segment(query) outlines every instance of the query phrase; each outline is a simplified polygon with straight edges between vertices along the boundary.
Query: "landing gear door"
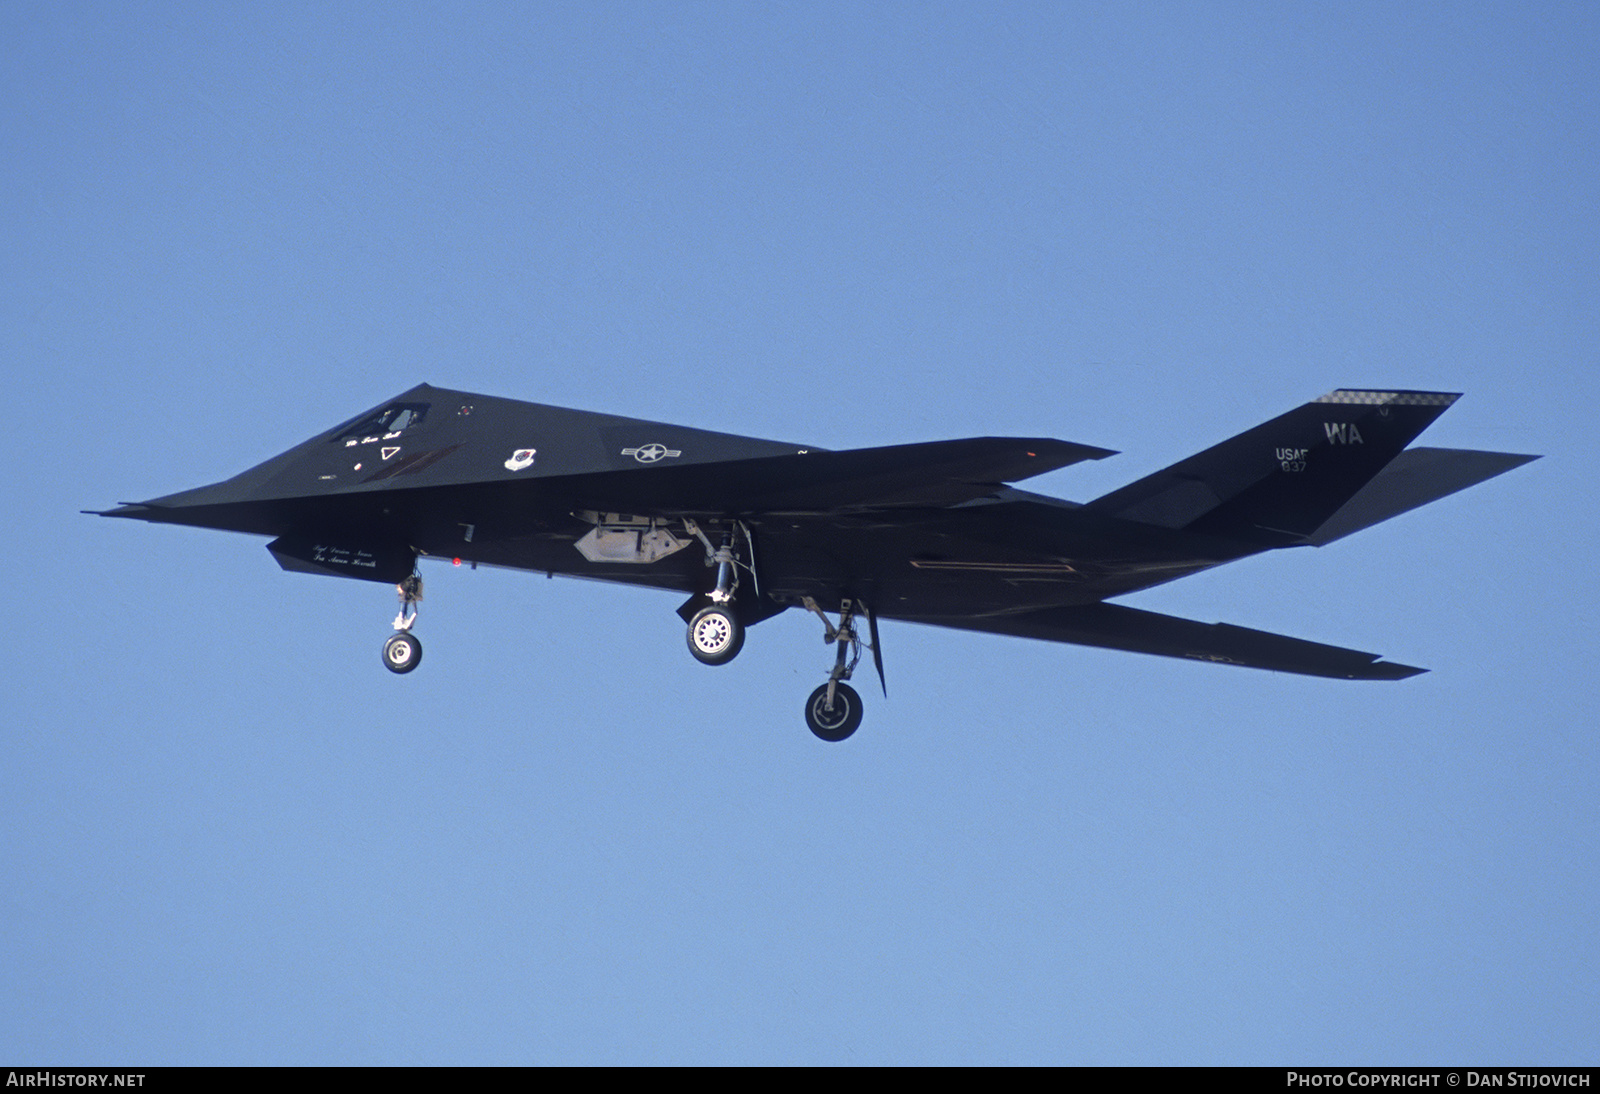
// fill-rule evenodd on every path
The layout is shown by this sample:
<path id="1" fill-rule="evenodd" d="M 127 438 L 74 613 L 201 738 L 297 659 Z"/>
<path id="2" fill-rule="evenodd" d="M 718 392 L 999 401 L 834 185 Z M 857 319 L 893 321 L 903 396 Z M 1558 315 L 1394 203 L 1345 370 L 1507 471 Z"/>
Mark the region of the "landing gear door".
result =
<path id="1" fill-rule="evenodd" d="M 278 538 L 266 546 L 282 568 L 289 571 L 347 577 L 397 585 L 412 573 L 416 562 L 416 553 L 409 547 L 374 545 L 332 538 L 288 537 Z"/>

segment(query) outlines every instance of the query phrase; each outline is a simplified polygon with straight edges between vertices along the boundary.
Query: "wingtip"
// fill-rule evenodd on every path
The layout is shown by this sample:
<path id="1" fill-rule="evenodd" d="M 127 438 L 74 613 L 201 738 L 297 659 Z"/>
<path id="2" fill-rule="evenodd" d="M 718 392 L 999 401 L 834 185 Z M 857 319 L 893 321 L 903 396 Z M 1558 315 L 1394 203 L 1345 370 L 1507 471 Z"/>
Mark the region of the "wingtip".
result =
<path id="1" fill-rule="evenodd" d="M 156 508 L 146 503 L 137 503 L 119 502 L 116 508 L 109 510 L 81 510 L 80 513 L 87 515 L 95 515 L 107 517 L 140 517 Z"/>
<path id="2" fill-rule="evenodd" d="M 1371 665 L 1368 671 L 1360 678 L 1379 680 L 1402 680 L 1426 673 L 1431 670 L 1391 662 L 1377 661 Z"/>
<path id="3" fill-rule="evenodd" d="M 1037 458 L 1048 453 L 1059 458 L 1064 458 L 1076 462 L 1083 460 L 1098 460 L 1119 454 L 1118 450 L 1111 450 L 1096 446 L 1052 438 L 1040 438 L 1022 442 L 1029 458 Z"/>

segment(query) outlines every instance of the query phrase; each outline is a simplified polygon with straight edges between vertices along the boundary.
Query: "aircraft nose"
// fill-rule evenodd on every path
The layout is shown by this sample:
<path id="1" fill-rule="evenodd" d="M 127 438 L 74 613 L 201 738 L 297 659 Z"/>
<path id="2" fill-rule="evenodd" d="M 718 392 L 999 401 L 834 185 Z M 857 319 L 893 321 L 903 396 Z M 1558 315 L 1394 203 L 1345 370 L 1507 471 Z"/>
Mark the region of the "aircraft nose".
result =
<path id="1" fill-rule="evenodd" d="M 179 492 L 139 502 L 119 502 L 116 508 L 98 513 L 97 515 L 156 519 L 154 514 L 240 500 L 229 492 L 218 488 L 223 484 L 219 484 Z"/>
<path id="2" fill-rule="evenodd" d="M 226 482 L 204 486 L 138 502 L 120 502 L 112 509 L 101 511 L 85 510 L 84 512 L 103 516 L 136 519 L 161 523 L 208 523 L 202 511 L 220 514 L 250 501 L 243 491 L 231 483 Z"/>

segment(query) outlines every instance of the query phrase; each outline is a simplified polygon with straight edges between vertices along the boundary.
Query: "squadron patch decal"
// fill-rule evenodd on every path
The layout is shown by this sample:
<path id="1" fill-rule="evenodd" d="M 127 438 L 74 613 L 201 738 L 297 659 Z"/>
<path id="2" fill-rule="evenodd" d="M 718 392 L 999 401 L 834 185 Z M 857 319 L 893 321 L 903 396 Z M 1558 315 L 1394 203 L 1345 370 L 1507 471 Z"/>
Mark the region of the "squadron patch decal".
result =
<path id="1" fill-rule="evenodd" d="M 510 471 L 519 471 L 535 463 L 536 449 L 529 448 L 515 450 L 510 458 L 504 462 L 504 467 Z"/>

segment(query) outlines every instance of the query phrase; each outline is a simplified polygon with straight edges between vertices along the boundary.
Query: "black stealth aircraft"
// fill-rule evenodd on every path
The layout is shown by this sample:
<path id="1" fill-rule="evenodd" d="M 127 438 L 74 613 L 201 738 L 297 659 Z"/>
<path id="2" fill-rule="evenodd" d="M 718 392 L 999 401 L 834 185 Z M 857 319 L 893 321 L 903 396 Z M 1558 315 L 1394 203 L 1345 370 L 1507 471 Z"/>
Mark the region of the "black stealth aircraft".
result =
<path id="1" fill-rule="evenodd" d="M 423 652 L 412 630 L 422 586 L 416 566 L 422 556 L 608 580 L 679 592 L 690 652 L 706 665 L 727 663 L 740 651 L 747 627 L 796 606 L 818 615 L 837 654 L 827 680 L 806 700 L 805 717 L 814 734 L 830 742 L 847 738 L 862 720 L 862 700 L 848 684 L 865 641 L 883 678 L 877 620 L 891 619 L 1342 679 L 1397 680 L 1425 671 L 1365 653 L 1225 624 L 1206 624 L 1108 603 L 1110 599 L 1269 549 L 1323 544 L 1512 469 L 1536 456 L 1406 446 L 1459 396 L 1421 391 L 1339 390 L 1083 505 L 1003 485 L 1113 452 L 1054 439 L 990 437 L 835 451 L 421 386 L 224 482 L 110 510 L 102 515 L 274 536 L 267 548 L 285 569 L 396 584 L 402 604 L 382 659 L 395 674 L 414 670 Z"/>

